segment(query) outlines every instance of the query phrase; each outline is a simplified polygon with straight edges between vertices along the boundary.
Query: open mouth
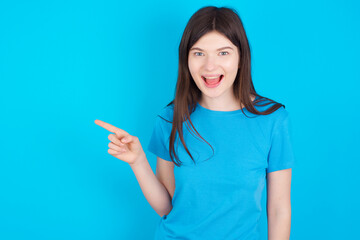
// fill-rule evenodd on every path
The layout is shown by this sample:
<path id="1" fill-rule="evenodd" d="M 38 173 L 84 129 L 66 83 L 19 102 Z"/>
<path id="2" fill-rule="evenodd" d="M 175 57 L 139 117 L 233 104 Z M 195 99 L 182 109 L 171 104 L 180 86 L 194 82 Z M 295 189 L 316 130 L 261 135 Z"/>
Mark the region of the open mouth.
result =
<path id="1" fill-rule="evenodd" d="M 225 75 L 218 75 L 220 76 L 208 77 L 201 76 L 204 81 L 206 85 L 206 86 L 211 87 L 215 87 L 219 85 L 224 76 Z"/>

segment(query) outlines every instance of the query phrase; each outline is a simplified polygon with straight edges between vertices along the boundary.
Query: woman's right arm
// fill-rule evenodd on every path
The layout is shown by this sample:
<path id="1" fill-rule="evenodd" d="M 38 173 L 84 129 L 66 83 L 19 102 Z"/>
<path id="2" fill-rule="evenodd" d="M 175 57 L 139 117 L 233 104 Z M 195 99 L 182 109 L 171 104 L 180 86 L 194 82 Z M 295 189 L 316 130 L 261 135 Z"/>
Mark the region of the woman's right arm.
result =
<path id="1" fill-rule="evenodd" d="M 169 186 L 168 181 L 166 185 L 162 182 L 164 178 L 158 179 L 153 172 L 149 164 L 140 142 L 138 138 L 129 134 L 125 131 L 101 120 L 95 120 L 95 123 L 100 126 L 113 133 L 108 136 L 110 141 L 109 145 L 108 153 L 121 160 L 128 163 L 131 167 L 137 179 L 145 197 L 154 210 L 161 216 L 168 214 L 172 208 L 171 197 L 165 186 Z M 164 173 L 169 173 L 169 167 L 161 168 Z M 159 174 L 163 176 L 165 174 Z"/>
<path id="2" fill-rule="evenodd" d="M 139 160 L 134 163 L 130 165 L 135 175 L 145 197 L 154 210 L 161 216 L 166 215 L 172 210 L 172 205 L 171 201 L 172 195 L 170 195 L 168 191 L 155 175 L 149 164 L 145 154 Z"/>

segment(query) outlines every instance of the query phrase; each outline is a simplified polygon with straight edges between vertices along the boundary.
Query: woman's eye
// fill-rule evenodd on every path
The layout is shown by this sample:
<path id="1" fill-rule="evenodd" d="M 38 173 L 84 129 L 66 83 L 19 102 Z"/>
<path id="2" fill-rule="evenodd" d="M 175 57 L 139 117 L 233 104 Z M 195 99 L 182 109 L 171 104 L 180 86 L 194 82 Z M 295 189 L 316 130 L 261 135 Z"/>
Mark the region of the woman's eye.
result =
<path id="1" fill-rule="evenodd" d="M 220 55 L 228 55 L 229 53 L 225 51 L 226 52 L 220 52 Z"/>
<path id="2" fill-rule="evenodd" d="M 204 54 L 200 52 L 195 52 L 195 54 L 194 52 L 195 56 L 202 56 Z"/>

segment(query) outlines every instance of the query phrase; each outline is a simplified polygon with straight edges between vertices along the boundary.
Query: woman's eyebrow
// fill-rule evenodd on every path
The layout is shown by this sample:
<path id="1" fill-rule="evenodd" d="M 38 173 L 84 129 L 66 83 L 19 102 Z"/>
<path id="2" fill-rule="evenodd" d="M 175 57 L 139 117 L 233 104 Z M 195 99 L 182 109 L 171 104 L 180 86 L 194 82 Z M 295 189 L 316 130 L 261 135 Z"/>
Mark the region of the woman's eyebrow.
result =
<path id="1" fill-rule="evenodd" d="M 223 47 L 216 50 L 218 51 L 226 49 L 230 49 L 233 50 L 233 48 L 229 46 L 227 46 Z M 196 50 L 201 51 L 205 51 L 203 49 L 196 47 L 192 48 L 191 47 L 190 51 Z"/>

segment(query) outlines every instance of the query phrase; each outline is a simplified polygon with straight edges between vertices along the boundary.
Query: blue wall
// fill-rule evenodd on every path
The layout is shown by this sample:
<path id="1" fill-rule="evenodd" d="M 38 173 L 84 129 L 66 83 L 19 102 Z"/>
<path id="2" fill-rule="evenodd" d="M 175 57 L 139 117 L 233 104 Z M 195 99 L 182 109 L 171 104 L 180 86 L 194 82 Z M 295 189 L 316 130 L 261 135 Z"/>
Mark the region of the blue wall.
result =
<path id="1" fill-rule="evenodd" d="M 129 165 L 108 154 L 108 132 L 95 124 L 94 119 L 106 121 L 138 137 L 146 150 L 156 115 L 173 98 L 177 73 L 177 50 L 181 35 L 190 16 L 198 9 L 206 5 L 226 6 L 235 8 L 241 16 L 251 45 L 253 81 L 259 93 L 285 104 L 292 117 L 292 136 L 297 165 L 293 170 L 292 187 L 292 218 L 291 239 L 354 239 L 360 213 L 358 187 L 360 119 L 358 102 L 360 81 L 359 67 L 360 46 L 360 4 L 355 1 L 218 1 L 184 0 L 180 2 L 160 1 L 107 1 L 0 1 L 0 102 L 1 106 L 0 183 L 0 239 L 152 239 L 159 217 L 146 200 Z M 156 156 L 146 152 L 154 172 L 156 165 Z M 266 216 L 262 218 L 262 236 L 266 237 Z"/>

